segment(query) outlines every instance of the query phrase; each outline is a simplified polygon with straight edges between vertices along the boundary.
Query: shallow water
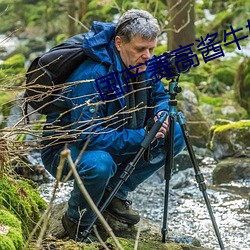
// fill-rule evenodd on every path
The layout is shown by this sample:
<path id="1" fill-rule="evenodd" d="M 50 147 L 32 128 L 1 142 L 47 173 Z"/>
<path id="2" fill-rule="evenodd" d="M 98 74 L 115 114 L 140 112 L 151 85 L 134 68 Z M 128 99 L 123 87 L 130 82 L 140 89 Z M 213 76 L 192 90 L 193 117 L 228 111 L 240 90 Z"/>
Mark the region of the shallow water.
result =
<path id="1" fill-rule="evenodd" d="M 249 201 L 250 185 L 250 180 L 240 181 L 230 183 L 217 186 L 211 185 L 211 174 L 215 165 L 212 159 L 206 158 L 202 164 L 201 170 L 204 176 L 207 187 L 207 192 L 220 233 L 226 250 L 250 250 L 250 205 Z M 195 237 L 201 241 L 202 246 L 217 250 L 220 249 L 204 199 L 202 194 L 198 187 L 194 177 L 194 170 L 191 168 L 174 174 L 170 182 L 170 188 L 168 208 L 168 224 L 169 232 L 175 235 Z M 136 192 L 131 193 L 129 198 L 133 201 L 133 208 L 138 210 L 141 216 L 149 219 L 160 228 L 162 227 L 162 222 L 164 207 L 165 182 L 158 173 L 137 188 Z M 70 194 L 72 183 L 70 182 L 59 188 L 56 199 L 56 203 L 67 200 Z M 53 188 L 53 183 L 48 183 L 40 186 L 41 195 L 48 201 L 51 196 L 51 191 Z"/>

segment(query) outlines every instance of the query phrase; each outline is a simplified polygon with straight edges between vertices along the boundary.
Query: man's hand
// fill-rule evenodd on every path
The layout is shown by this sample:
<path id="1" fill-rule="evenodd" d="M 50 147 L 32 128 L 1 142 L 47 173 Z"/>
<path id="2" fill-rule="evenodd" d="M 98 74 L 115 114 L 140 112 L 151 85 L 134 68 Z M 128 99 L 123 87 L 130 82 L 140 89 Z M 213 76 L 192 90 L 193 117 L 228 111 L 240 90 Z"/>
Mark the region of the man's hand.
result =
<path id="1" fill-rule="evenodd" d="M 163 123 L 161 127 L 157 133 L 155 137 L 155 139 L 164 138 L 165 138 L 166 133 L 168 132 L 169 128 L 168 115 L 167 117 Z M 157 121 L 163 111 L 162 111 L 158 113 L 154 118 L 155 122 Z"/>

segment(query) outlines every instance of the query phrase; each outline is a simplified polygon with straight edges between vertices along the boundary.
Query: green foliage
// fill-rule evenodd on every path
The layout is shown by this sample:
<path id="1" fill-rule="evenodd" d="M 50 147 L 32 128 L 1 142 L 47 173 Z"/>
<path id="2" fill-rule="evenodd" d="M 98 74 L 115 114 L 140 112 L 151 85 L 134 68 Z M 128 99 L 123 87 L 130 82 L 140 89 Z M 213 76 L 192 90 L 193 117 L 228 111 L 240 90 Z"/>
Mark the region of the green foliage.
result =
<path id="1" fill-rule="evenodd" d="M 7 230 L 7 234 L 4 235 L 0 234 L 0 249 L 13 250 L 22 248 L 24 242 L 22 234 L 21 224 L 19 220 L 12 214 L 8 211 L 3 209 L 0 209 L 0 225 Z"/>
<path id="2" fill-rule="evenodd" d="M 0 84 L 3 85 L 7 83 L 10 87 L 11 83 L 13 85 L 18 85 L 22 84 L 23 80 L 21 74 L 20 77 L 18 75 L 26 71 L 25 70 L 24 66 L 25 64 L 25 58 L 23 54 L 17 54 L 12 56 L 6 60 L 1 64 L 0 79 Z M 10 78 L 8 82 L 8 79 L 10 76 L 11 77 L 11 81 Z"/>
<path id="3" fill-rule="evenodd" d="M 250 105 L 249 101 L 250 87 L 250 60 L 249 58 L 245 58 L 245 59 L 240 65 L 237 71 L 237 76 L 236 76 L 234 85 L 235 91 L 235 95 L 240 105 L 246 109 L 249 115 L 250 115 Z"/>
<path id="4" fill-rule="evenodd" d="M 25 63 L 25 58 L 23 54 L 16 54 L 4 61 L 3 65 L 2 63 L 2 68 L 3 70 L 11 68 L 23 68 Z"/>
<path id="5" fill-rule="evenodd" d="M 160 56 L 161 55 L 167 51 L 167 46 L 165 45 L 160 45 L 155 48 L 154 53 L 156 56 Z"/>
<path id="6" fill-rule="evenodd" d="M 205 249 L 203 248 L 197 247 L 193 245 L 180 243 L 168 242 L 164 244 L 162 242 L 149 239 L 147 240 L 141 241 L 140 240 L 138 249 L 147 250 L 153 250 L 151 249 L 158 250 L 192 250 Z M 134 249 L 134 245 L 135 243 L 133 239 L 118 238 L 118 239 L 122 246 L 124 250 L 132 250 Z M 109 238 L 107 238 L 109 239 L 105 242 L 112 243 L 114 246 L 113 239 Z"/>
<path id="7" fill-rule="evenodd" d="M 229 60 L 222 60 L 219 58 L 213 60 L 206 63 L 205 64 L 201 54 L 197 54 L 199 59 L 200 63 L 197 67 L 193 67 L 187 75 L 182 75 L 181 80 L 189 81 L 194 82 L 198 89 L 203 93 L 209 94 L 213 96 L 220 95 L 226 91 L 226 90 L 233 85 L 236 73 L 239 63 L 239 58 L 235 57 Z"/>
<path id="8" fill-rule="evenodd" d="M 16 180 L 8 176 L 3 175 L 0 180 L 0 206 L 4 207 L 16 216 L 22 223 L 22 228 L 25 239 L 34 227 L 36 222 L 40 219 L 40 212 L 45 209 L 46 205 L 45 201 L 41 198 L 36 190 L 26 181 L 20 180 Z"/>
<path id="9" fill-rule="evenodd" d="M 11 238 L 10 238 L 6 235 L 0 235 L 0 243 L 1 249 L 8 250 L 16 250 L 15 246 Z"/>
<path id="10" fill-rule="evenodd" d="M 225 67 L 221 67 L 216 69 L 215 70 L 213 73 L 213 78 L 217 80 L 222 83 L 223 83 L 228 86 L 232 86 L 234 82 L 235 74 L 235 70 L 231 69 L 233 68 Z"/>
<path id="11" fill-rule="evenodd" d="M 199 20 L 196 26 L 196 32 L 198 36 L 201 35 L 205 38 L 207 34 L 212 34 L 217 33 L 218 35 L 215 41 L 216 42 L 222 41 L 222 45 L 224 41 L 224 30 L 231 32 L 230 28 L 231 24 L 234 29 L 244 28 L 239 32 L 237 32 L 237 37 L 239 38 L 249 34 L 249 30 L 245 27 L 249 18 L 250 8 L 250 2 L 243 0 L 233 1 L 235 0 L 219 1 L 203 0 L 201 4 L 196 4 L 196 8 L 197 20 Z M 232 51 L 237 49 L 237 45 L 234 43 L 223 47 L 223 51 Z M 210 12 L 215 17 L 211 18 L 205 16 L 205 10 Z M 239 42 L 241 46 L 244 45 L 248 42 L 248 39 L 244 39 Z M 227 42 L 233 40 L 233 36 L 231 35 L 227 37 Z M 239 52 L 241 51 L 235 50 Z"/>

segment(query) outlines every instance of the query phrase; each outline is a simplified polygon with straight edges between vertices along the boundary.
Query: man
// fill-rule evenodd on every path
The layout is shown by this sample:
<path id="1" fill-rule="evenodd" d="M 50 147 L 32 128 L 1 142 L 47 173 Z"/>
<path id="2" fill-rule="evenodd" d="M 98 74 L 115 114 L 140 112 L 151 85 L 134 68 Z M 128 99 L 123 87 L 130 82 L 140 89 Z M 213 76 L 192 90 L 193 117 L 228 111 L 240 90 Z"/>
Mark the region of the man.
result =
<path id="1" fill-rule="evenodd" d="M 55 107 L 47 117 L 47 124 L 44 129 L 44 148 L 42 152 L 42 159 L 47 170 L 55 177 L 61 153 L 66 143 L 71 152 L 72 159 L 77 161 L 77 170 L 85 186 L 96 205 L 100 203 L 116 185 L 123 170 L 132 159 L 140 148 L 140 144 L 146 136 L 145 126 L 148 119 L 152 116 L 156 121 L 162 111 L 168 111 L 168 104 L 169 96 L 160 81 L 155 81 L 147 72 L 147 62 L 152 58 L 160 30 L 156 20 L 148 12 L 140 10 L 130 10 L 123 14 L 116 25 L 108 23 L 94 22 L 92 30 L 87 33 L 83 42 L 87 58 L 73 73 L 68 80 L 68 87 L 62 92 L 62 96 L 54 103 Z M 128 193 L 136 189 L 136 187 L 164 165 L 165 159 L 164 137 L 168 129 L 168 123 L 166 119 L 151 146 L 150 160 L 142 158 L 129 178 L 122 186 L 106 210 L 110 214 L 118 220 L 131 225 L 138 223 L 140 219 L 139 214 L 130 208 L 131 203 L 127 199 Z M 65 230 L 71 238 L 81 237 L 81 232 L 92 222 L 94 215 L 75 182 L 68 204 L 68 210 L 62 220 Z M 175 156 L 184 148 L 184 142 L 178 122 L 175 126 Z M 116 76 L 117 82 L 107 86 L 108 81 L 100 81 L 107 76 Z M 66 162 L 63 171 L 63 176 L 67 175 L 70 169 Z M 76 230 L 80 219 L 80 233 Z M 80 151 L 86 146 L 82 155 Z M 85 211 L 82 217 L 81 211 Z"/>

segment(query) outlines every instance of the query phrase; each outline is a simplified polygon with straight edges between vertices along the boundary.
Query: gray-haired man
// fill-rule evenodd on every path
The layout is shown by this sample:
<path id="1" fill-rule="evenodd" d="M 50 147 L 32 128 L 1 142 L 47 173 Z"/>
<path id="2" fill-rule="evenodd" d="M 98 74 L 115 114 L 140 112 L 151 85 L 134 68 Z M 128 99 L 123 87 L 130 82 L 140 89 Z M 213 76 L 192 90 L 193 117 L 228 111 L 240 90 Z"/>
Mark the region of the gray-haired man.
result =
<path id="1" fill-rule="evenodd" d="M 88 58 L 73 72 L 67 81 L 74 82 L 92 79 L 67 88 L 62 94 L 66 102 L 59 101 L 55 103 L 60 112 L 60 105 L 66 105 L 69 111 L 62 115 L 56 108 L 47 117 L 47 122 L 53 126 L 66 128 L 76 139 L 69 142 L 68 147 L 71 151 L 71 156 L 75 162 L 83 147 L 87 143 L 86 150 L 78 160 L 77 170 L 85 186 L 97 206 L 116 185 L 123 170 L 136 154 L 146 134 L 145 125 L 150 117 L 156 119 L 160 112 L 169 110 L 168 104 L 169 96 L 160 81 L 153 81 L 147 71 L 148 62 L 153 55 L 154 50 L 157 45 L 157 37 L 160 31 L 157 21 L 149 12 L 141 10 L 129 10 L 122 15 L 117 24 L 94 22 L 91 30 L 87 33 L 83 44 Z M 163 139 L 168 129 L 167 118 L 152 143 L 150 160 L 141 159 L 130 177 L 122 186 L 106 210 L 115 218 L 127 224 L 135 224 L 139 222 L 140 216 L 130 208 L 131 203 L 127 199 L 128 194 L 157 170 L 164 165 L 165 152 Z M 80 191 L 76 182 L 68 202 L 68 210 L 62 220 L 65 230 L 71 238 L 81 238 L 81 232 L 92 222 L 94 215 Z M 60 157 L 60 153 L 64 147 L 64 142 L 60 144 L 57 137 L 57 146 L 48 146 L 43 149 L 42 157 L 45 166 L 55 177 Z M 175 155 L 184 149 L 184 140 L 178 123 L 175 124 Z M 107 86 L 107 81 L 96 81 L 112 75 L 117 82 Z M 66 163 L 62 175 L 67 175 L 69 168 Z M 77 226 L 80 219 L 80 229 L 77 234 Z M 85 209 L 87 210 L 81 218 L 80 213 Z M 108 89 L 114 92 L 100 93 Z M 43 136 L 52 136 L 45 131 Z"/>

